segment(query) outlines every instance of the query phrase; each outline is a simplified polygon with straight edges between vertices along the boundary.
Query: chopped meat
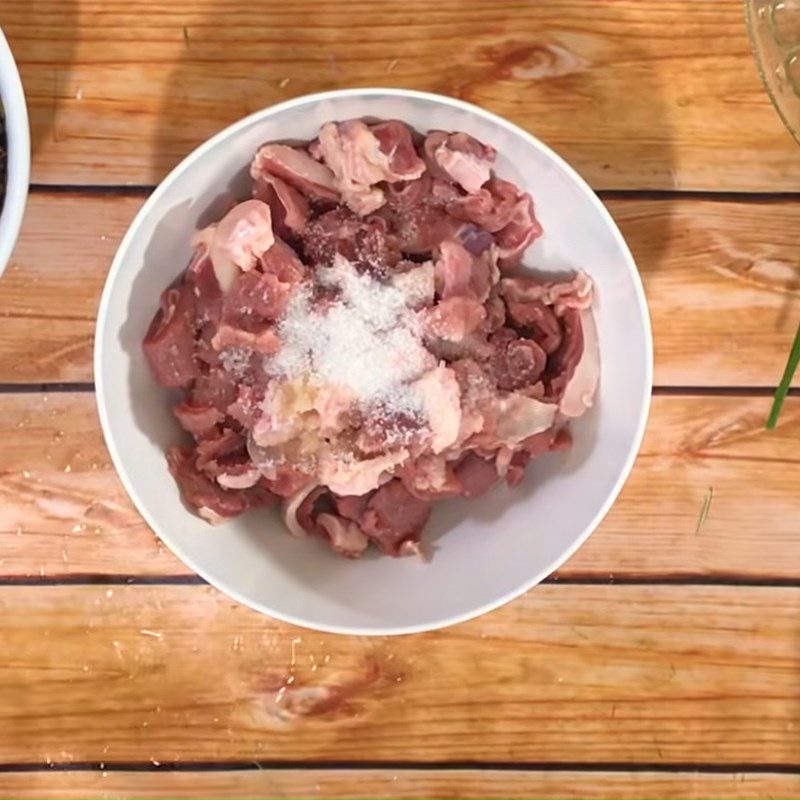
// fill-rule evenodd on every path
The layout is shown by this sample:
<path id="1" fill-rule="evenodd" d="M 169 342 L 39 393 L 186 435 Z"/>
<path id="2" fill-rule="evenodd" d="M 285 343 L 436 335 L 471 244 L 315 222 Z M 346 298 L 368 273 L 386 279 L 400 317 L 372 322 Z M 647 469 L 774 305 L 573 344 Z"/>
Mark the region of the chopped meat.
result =
<path id="1" fill-rule="evenodd" d="M 255 350 L 267 355 L 274 355 L 280 348 L 280 341 L 276 333 L 270 326 L 258 332 L 249 331 L 227 324 L 221 324 L 212 340 L 212 345 L 215 350 L 221 351 L 227 348 L 247 348 Z"/>
<path id="2" fill-rule="evenodd" d="M 473 297 L 456 296 L 445 299 L 432 308 L 426 309 L 423 318 L 424 330 L 427 336 L 451 342 L 462 342 L 468 335 L 477 330 L 486 318 L 486 312 L 482 304 Z"/>
<path id="3" fill-rule="evenodd" d="M 403 291 L 408 298 L 409 307 L 416 310 L 433 304 L 435 292 L 435 271 L 433 263 L 429 261 L 419 264 L 408 261 L 402 261 L 397 264 L 388 282 L 392 286 Z"/>
<path id="4" fill-rule="evenodd" d="M 448 213 L 457 218 L 477 226 L 490 233 L 495 233 L 504 229 L 512 222 L 520 197 L 514 185 L 499 178 L 492 178 L 486 186 L 475 193 L 464 196 L 457 195 L 447 200 L 446 205 Z M 523 199 L 529 196 L 523 194 Z"/>
<path id="5" fill-rule="evenodd" d="M 305 277 L 307 270 L 293 248 L 280 239 L 276 239 L 274 244 L 261 258 L 261 268 L 263 272 L 273 274 L 283 282 L 295 286 Z"/>
<path id="6" fill-rule="evenodd" d="M 264 399 L 264 391 L 261 387 L 245 384 L 241 384 L 238 388 L 237 397 L 225 407 L 227 415 L 235 420 L 247 430 L 254 428 L 263 413 L 260 406 Z"/>
<path id="7" fill-rule="evenodd" d="M 407 447 L 414 441 L 420 438 L 423 428 L 422 420 L 416 415 L 407 410 L 387 408 L 383 403 L 376 403 L 365 409 L 362 415 L 360 430 L 357 435 L 356 442 L 358 449 L 367 454 L 381 453 L 396 447 Z"/>
<path id="8" fill-rule="evenodd" d="M 155 378 L 161 385 L 169 387 L 185 387 L 197 376 L 198 371 L 194 356 L 195 317 L 196 310 L 194 294 L 190 286 L 185 282 L 176 287 L 167 289 L 162 295 L 160 307 L 149 327 L 143 343 L 143 351 Z"/>
<path id="9" fill-rule="evenodd" d="M 518 266 L 521 262 L 524 251 L 533 241 L 541 235 L 542 229 L 534 214 L 533 202 L 530 196 L 526 194 L 521 197 L 516 204 L 509 223 L 495 234 L 495 239 L 498 249 L 498 264 L 502 270 Z"/>
<path id="10" fill-rule="evenodd" d="M 371 217 L 363 220 L 343 209 L 335 209 L 319 216 L 308 225 L 302 237 L 305 256 L 315 265 L 331 266 L 336 254 L 341 255 L 360 270 L 374 272 L 380 275 L 386 275 L 396 267 L 401 257 L 397 237 L 390 231 L 386 220 L 379 217 Z"/>
<path id="11" fill-rule="evenodd" d="M 550 306 L 546 306 L 541 300 L 533 300 L 525 302 L 512 301 L 507 302 L 508 315 L 515 329 L 522 332 L 528 337 L 532 339 L 549 355 L 553 354 L 561 345 L 562 337 L 562 325 Z"/>
<path id="12" fill-rule="evenodd" d="M 385 188 L 386 200 L 386 208 L 393 210 L 410 209 L 430 200 L 432 183 L 429 173 L 424 173 L 419 179 L 388 183 Z"/>
<path id="13" fill-rule="evenodd" d="M 523 277 L 511 278 L 505 278 L 500 281 L 500 292 L 509 301 L 524 303 L 535 301 L 539 301 L 553 307 L 554 313 L 560 317 L 568 307 L 583 311 L 590 308 L 592 301 L 592 281 L 584 272 L 579 271 L 572 280 L 552 283 L 544 283 L 536 279 Z"/>
<path id="14" fill-rule="evenodd" d="M 327 536 L 334 551 L 348 558 L 356 558 L 362 555 L 369 545 L 369 540 L 356 523 L 329 513 L 320 513 L 316 520 L 316 524 Z"/>
<path id="15" fill-rule="evenodd" d="M 470 294 L 470 281 L 472 274 L 473 260 L 469 252 L 458 242 L 448 239 L 441 243 L 439 249 L 441 254 L 435 263 L 435 280 L 437 294 L 444 299 L 455 296 Z"/>
<path id="16" fill-rule="evenodd" d="M 551 451 L 562 451 L 569 448 L 571 442 L 571 438 L 567 429 L 563 428 L 551 428 L 529 437 L 521 442 L 521 450 L 526 453 L 529 457 L 534 458 Z"/>
<path id="17" fill-rule="evenodd" d="M 455 474 L 461 489 L 461 494 L 466 497 L 476 497 L 485 493 L 498 481 L 499 477 L 493 461 L 482 458 L 472 452 L 468 452 L 461 460 L 455 468 Z"/>
<path id="18" fill-rule="evenodd" d="M 230 429 L 224 429 L 220 431 L 215 431 L 215 435 L 202 439 L 197 443 L 195 451 L 195 462 L 198 469 L 214 477 L 224 473 L 228 466 L 250 463 L 246 452 L 245 441 L 239 433 Z"/>
<path id="19" fill-rule="evenodd" d="M 284 498 L 292 496 L 310 481 L 309 476 L 303 471 L 291 466 L 283 465 L 271 470 L 271 478 L 264 475 L 263 480 L 264 484 L 276 495 Z"/>
<path id="20" fill-rule="evenodd" d="M 491 167 L 488 161 L 476 157 L 471 154 L 462 152 L 444 147 L 440 147 L 436 154 L 437 161 L 447 172 L 453 180 L 469 193 L 478 192 L 483 185 L 488 181 L 491 173 Z"/>
<path id="21" fill-rule="evenodd" d="M 274 176 L 265 173 L 254 184 L 253 197 L 266 203 L 271 209 L 273 231 L 282 238 L 287 238 L 302 233 L 309 218 L 310 206 L 308 199 L 298 190 L 288 183 Z"/>
<path id="22" fill-rule="evenodd" d="M 316 532 L 314 507 L 318 499 L 325 494 L 326 490 L 313 482 L 309 482 L 284 499 L 281 504 L 281 514 L 284 522 L 289 532 L 301 539 L 308 534 Z"/>
<path id="23" fill-rule="evenodd" d="M 225 369 L 220 365 L 203 372 L 198 376 L 188 396 L 192 404 L 196 406 L 211 406 L 224 413 L 229 405 L 235 400 L 237 390 L 235 385 L 231 380 L 230 375 L 226 373 Z"/>
<path id="24" fill-rule="evenodd" d="M 436 195 L 437 184 L 425 173 L 420 179 L 399 184 L 388 184 L 386 189 L 387 203 L 375 213 L 386 220 L 398 239 L 400 248 L 405 254 L 428 254 L 445 240 L 456 237 L 464 226 L 463 220 L 458 219 L 447 211 L 444 200 Z M 447 184 L 448 198 L 453 193 L 458 196 L 457 190 Z"/>
<path id="25" fill-rule="evenodd" d="M 334 174 L 329 168 L 315 160 L 304 150 L 280 144 L 267 144 L 258 150 L 251 165 L 251 176 L 257 181 L 268 175 L 281 179 L 300 191 L 304 195 L 312 199 L 339 200 Z"/>
<path id="26" fill-rule="evenodd" d="M 552 426 L 557 410 L 556 404 L 542 402 L 516 392 L 497 398 L 494 402 L 495 421 L 493 427 L 475 437 L 476 444 L 492 450 L 502 446 L 516 449 L 523 440 Z"/>
<path id="27" fill-rule="evenodd" d="M 341 496 L 333 494 L 331 497 L 336 514 L 347 520 L 353 521 L 357 521 L 363 512 L 371 496 L 372 495 L 368 494 L 357 496 Z"/>
<path id="28" fill-rule="evenodd" d="M 192 454 L 184 448 L 173 446 L 166 452 L 169 468 L 177 483 L 185 503 L 205 519 L 214 524 L 222 522 L 227 518 L 235 517 L 248 509 L 274 505 L 278 500 L 271 492 L 260 486 L 235 491 L 227 490 L 196 468 Z"/>
<path id="29" fill-rule="evenodd" d="M 567 384 L 559 406 L 560 412 L 567 417 L 578 417 L 591 407 L 599 378 L 599 347 L 596 329 L 593 317 L 589 310 L 572 311 L 580 315 L 580 323 L 583 341 L 583 352 L 570 380 Z M 570 367 L 566 365 L 565 371 Z"/>
<path id="30" fill-rule="evenodd" d="M 442 364 L 427 372 L 411 385 L 421 400 L 431 437 L 430 448 L 434 454 L 441 453 L 455 441 L 459 428 L 461 415 L 460 402 L 460 389 L 455 372 Z"/>
<path id="31" fill-rule="evenodd" d="M 547 357 L 545 352 L 536 342 L 518 337 L 515 332 L 507 328 L 502 328 L 490 337 L 492 352 L 489 363 L 493 375 L 499 388 L 504 391 L 515 391 L 531 386 L 538 381 L 545 369 Z"/>
<path id="32" fill-rule="evenodd" d="M 259 200 L 249 200 L 236 205 L 221 221 L 198 232 L 193 241 L 195 247 L 205 247 L 207 251 L 220 287 L 223 293 L 229 290 L 241 272 L 252 270 L 258 262 L 259 257 L 271 247 L 274 241 L 270 209 L 267 204 Z"/>
<path id="33" fill-rule="evenodd" d="M 381 151 L 388 157 L 388 166 L 384 179 L 390 183 L 411 181 L 419 178 L 424 174 L 425 164 L 416 151 L 410 129 L 403 122 L 396 120 L 389 120 L 371 126 L 371 131 L 379 142 Z"/>
<path id="34" fill-rule="evenodd" d="M 385 202 L 385 193 L 374 184 L 384 181 L 404 181 L 419 178 L 425 168 L 424 162 L 415 154 L 409 130 L 400 122 L 387 122 L 371 128 L 360 120 L 350 120 L 339 123 L 326 123 L 320 130 L 318 142 L 311 151 L 330 168 L 335 177 L 336 185 L 345 203 L 356 213 L 363 216 L 380 208 Z"/>
<path id="35" fill-rule="evenodd" d="M 247 331 L 256 332 L 264 329 L 268 323 L 276 321 L 280 317 L 288 303 L 294 284 L 281 282 L 275 274 L 252 271 L 240 275 L 223 298 L 222 323 Z"/>
<path id="36" fill-rule="evenodd" d="M 467 251 L 474 255 L 481 255 L 491 248 L 494 243 L 494 239 L 490 232 L 479 227 L 473 224 L 465 224 L 458 230 L 458 239 Z"/>
<path id="37" fill-rule="evenodd" d="M 184 400 L 173 407 L 173 413 L 183 428 L 190 433 L 197 439 L 207 436 L 216 426 L 224 420 L 224 415 L 212 405 L 196 406 Z"/>
<path id="38" fill-rule="evenodd" d="M 216 477 L 217 483 L 224 488 L 234 490 L 250 488 L 261 482 L 261 473 L 245 455 L 236 458 L 228 459 L 222 466 L 222 471 Z"/>
<path id="39" fill-rule="evenodd" d="M 383 170 L 380 162 L 388 163 L 386 156 L 381 152 L 379 142 L 366 125 L 359 120 L 340 123 L 327 123 L 320 128 L 318 144 L 312 149 L 312 153 L 326 164 L 333 173 L 336 186 L 347 206 L 358 215 L 366 215 L 380 208 L 385 203 L 385 196 L 382 190 L 374 185 L 383 179 Z"/>
<path id="40" fill-rule="evenodd" d="M 581 321 L 581 312 L 575 308 L 566 308 L 562 316 L 563 328 L 563 337 L 560 346 L 548 359 L 547 368 L 543 377 L 546 389 L 546 397 L 555 402 L 561 400 L 583 354 L 583 333 Z"/>
<path id="41" fill-rule="evenodd" d="M 582 271 L 563 281 L 547 282 L 531 277 L 500 277 L 519 263 L 527 246 L 541 233 L 530 195 L 494 174 L 495 150 L 465 133 L 434 131 L 423 137 L 398 120 L 328 122 L 309 145 L 267 144 L 258 150 L 251 165 L 253 195 L 194 237 L 194 252 L 183 276 L 166 290 L 142 345 L 156 381 L 183 391 L 172 407 L 177 421 L 194 439 L 191 449 L 169 448 L 167 461 L 187 505 L 216 523 L 254 507 L 281 502 L 285 524 L 295 536 L 318 535 L 343 557 L 359 558 L 371 542 L 391 556 L 423 554 L 419 536 L 435 500 L 480 496 L 501 480 L 517 486 L 529 461 L 570 444 L 568 422 L 591 406 L 599 377 L 598 341 L 591 310 L 592 282 Z"/>
<path id="42" fill-rule="evenodd" d="M 362 459 L 344 458 L 339 454 L 323 451 L 318 458 L 317 471 L 320 480 L 335 493 L 340 494 L 350 493 L 357 494 L 364 494 L 378 487 L 397 467 L 408 459 L 409 454 L 406 449 L 400 448 L 386 453 Z"/>
<path id="43" fill-rule="evenodd" d="M 208 256 L 205 245 L 201 245 L 196 252 L 191 264 L 187 269 L 186 281 L 191 285 L 195 299 L 199 324 L 211 323 L 213 327 L 218 325 L 221 314 L 223 296 L 211 260 Z"/>
<path id="44" fill-rule="evenodd" d="M 472 262 L 470 278 L 470 289 L 474 296 L 482 303 L 486 302 L 491 292 L 495 278 L 496 269 L 493 264 L 490 253 L 484 253 L 472 258 Z"/>
<path id="45" fill-rule="evenodd" d="M 408 540 L 417 541 L 431 511 L 431 503 L 415 497 L 407 491 L 400 480 L 394 479 L 383 485 L 373 494 L 360 518 L 359 527 L 379 548 L 383 553 L 394 556 L 399 555 L 401 543 Z"/>
<path id="46" fill-rule="evenodd" d="M 483 144 L 464 132 L 451 134 L 441 131 L 434 131 L 427 135 L 423 145 L 425 160 L 431 173 L 435 178 L 453 181 L 468 193 L 476 193 L 489 180 L 496 155 L 494 148 Z"/>
<path id="47" fill-rule="evenodd" d="M 452 463 L 448 461 L 443 455 L 428 454 L 419 457 L 412 462 L 408 462 L 399 476 L 407 490 L 416 497 L 423 500 L 436 500 L 449 497 L 455 497 L 461 493 L 461 486 L 455 474 Z"/>
<path id="48" fill-rule="evenodd" d="M 400 261 L 400 254 L 396 237 L 390 233 L 388 225 L 384 219 L 378 217 L 367 220 L 356 233 L 353 241 L 355 248 L 352 260 L 356 267 L 382 277 L 388 276 Z"/>
<path id="49" fill-rule="evenodd" d="M 506 324 L 506 306 L 502 298 L 497 292 L 496 286 L 493 286 L 484 305 L 486 309 L 487 315 L 485 326 L 487 333 L 493 333 Z"/>

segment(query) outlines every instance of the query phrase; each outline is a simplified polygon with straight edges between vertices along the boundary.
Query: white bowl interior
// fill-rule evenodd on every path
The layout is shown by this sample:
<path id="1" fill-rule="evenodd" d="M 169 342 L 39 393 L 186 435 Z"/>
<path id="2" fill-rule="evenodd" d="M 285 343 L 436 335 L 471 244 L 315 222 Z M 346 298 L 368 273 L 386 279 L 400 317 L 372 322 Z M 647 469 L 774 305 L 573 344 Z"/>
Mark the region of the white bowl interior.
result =
<path id="1" fill-rule="evenodd" d="M 30 161 L 30 141 L 27 110 L 22 86 L 13 56 L 0 29 L 0 102 L 5 118 L 7 161 L 7 175 L 4 202 L 0 211 L 0 275 L 2 275 L 17 238 L 24 212 L 28 192 Z"/>
<path id="2" fill-rule="evenodd" d="M 148 201 L 126 235 L 112 266 L 98 318 L 95 365 L 101 418 L 112 456 L 129 493 L 153 529 L 188 565 L 231 596 L 272 616 L 322 630 L 383 634 L 425 630 L 460 621 L 497 606 L 533 585 L 567 558 L 591 532 L 617 495 L 638 448 L 649 402 L 651 378 L 651 342 L 646 308 L 636 267 L 616 227 L 595 195 L 563 161 L 523 131 L 481 110 L 447 98 L 389 90 L 354 90 L 300 98 L 250 116 L 206 143 L 177 167 Z M 476 501 L 449 501 L 436 508 L 425 537 L 434 546 L 431 562 L 370 556 L 353 562 L 334 555 L 320 542 L 288 536 L 274 512 L 251 513 L 214 529 L 185 509 L 165 463 L 164 450 L 181 435 L 170 413 L 168 396 L 152 379 L 139 347 L 160 294 L 189 261 L 191 232 L 217 219 L 231 197 L 248 196 L 248 163 L 259 144 L 274 139 L 310 139 L 325 121 L 354 117 L 399 118 L 423 133 L 430 129 L 462 130 L 497 147 L 497 173 L 532 192 L 545 234 L 527 253 L 526 264 L 551 273 L 584 267 L 597 283 L 596 313 L 602 360 L 601 388 L 595 408 L 574 426 L 575 445 L 570 453 L 537 460 L 519 490 L 498 489 Z"/>

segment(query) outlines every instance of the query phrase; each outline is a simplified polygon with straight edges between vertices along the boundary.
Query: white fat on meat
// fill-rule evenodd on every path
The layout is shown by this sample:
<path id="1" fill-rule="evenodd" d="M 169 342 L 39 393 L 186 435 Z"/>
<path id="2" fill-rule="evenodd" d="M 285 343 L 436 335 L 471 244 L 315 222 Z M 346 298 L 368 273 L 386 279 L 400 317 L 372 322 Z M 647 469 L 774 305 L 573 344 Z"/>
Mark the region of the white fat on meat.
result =
<path id="1" fill-rule="evenodd" d="M 507 301 L 522 302 L 540 301 L 547 305 L 553 306 L 556 314 L 561 315 L 566 308 L 575 308 L 582 311 L 589 309 L 593 300 L 593 283 L 590 277 L 580 269 L 572 280 L 555 283 L 543 283 L 531 278 L 505 278 L 500 281 L 500 293 Z"/>
<path id="2" fill-rule="evenodd" d="M 304 150 L 280 144 L 269 144 L 261 147 L 257 152 L 252 162 L 250 172 L 252 177 L 257 180 L 269 175 L 280 178 L 296 188 L 302 193 L 312 198 L 338 200 L 333 173 L 329 168 L 315 160 Z"/>
<path id="3" fill-rule="evenodd" d="M 212 525 L 221 525 L 229 520 L 223 517 L 211 508 L 204 506 L 200 506 L 197 510 L 198 515 L 207 522 Z"/>
<path id="4" fill-rule="evenodd" d="M 458 183 L 465 191 L 471 194 L 479 191 L 483 184 L 487 182 L 491 176 L 491 164 L 487 159 L 479 157 L 475 154 L 452 149 L 445 142 L 438 146 L 434 152 L 434 157 L 437 163 L 444 169 L 454 182 Z"/>
<path id="5" fill-rule="evenodd" d="M 316 522 L 325 532 L 328 536 L 333 550 L 342 555 L 353 558 L 361 556 L 368 546 L 369 540 L 356 523 L 327 513 L 322 513 L 317 517 Z"/>
<path id="6" fill-rule="evenodd" d="M 217 477 L 217 483 L 222 487 L 229 490 L 241 490 L 251 488 L 258 482 L 261 477 L 261 471 L 255 467 L 240 474 L 231 474 L 223 473 Z"/>
<path id="7" fill-rule="evenodd" d="M 225 292 L 231 288 L 237 277 L 242 271 L 249 271 L 255 267 L 259 259 L 274 243 L 270 210 L 267 204 L 258 200 L 249 200 L 235 206 L 221 221 L 198 232 L 193 239 L 193 246 L 206 248 L 221 290 Z"/>
<path id="8" fill-rule="evenodd" d="M 365 123 L 358 119 L 341 123 L 327 123 L 320 128 L 318 144 L 314 148 L 315 154 L 321 157 L 335 175 L 336 185 L 347 205 L 357 214 L 366 215 L 380 208 L 385 202 L 384 192 L 373 185 L 383 181 L 408 180 L 418 178 L 425 169 L 422 162 L 417 170 L 400 176 L 392 169 L 390 156 L 382 151 L 379 140 Z"/>
<path id="9" fill-rule="evenodd" d="M 256 445 L 267 448 L 282 445 L 297 437 L 316 417 L 316 401 L 318 392 L 316 388 L 308 385 L 302 378 L 293 380 L 273 381 L 269 387 L 260 405 L 261 416 L 253 428 L 252 437 Z"/>
<path id="10" fill-rule="evenodd" d="M 364 215 L 376 210 L 385 203 L 384 191 L 371 187 L 383 179 L 384 171 L 380 163 L 387 161 L 386 156 L 381 152 L 378 140 L 363 122 L 355 121 L 347 124 L 326 123 L 320 130 L 317 152 L 334 174 L 337 188 L 341 193 L 344 201 L 356 213 Z"/>
<path id="11" fill-rule="evenodd" d="M 559 405 L 559 411 L 566 417 L 575 418 L 580 416 L 592 406 L 595 393 L 599 379 L 600 365 L 599 345 L 595 321 L 591 310 L 587 308 L 580 312 L 583 337 L 583 352 L 572 378 L 569 382 Z"/>
<path id="12" fill-rule="evenodd" d="M 377 488 L 391 477 L 393 470 L 409 458 L 409 451 L 403 448 L 373 458 L 360 460 L 350 457 L 345 457 L 339 452 L 324 451 L 319 454 L 317 468 L 317 478 L 335 494 L 347 496 L 360 496 Z"/>
<path id="13" fill-rule="evenodd" d="M 316 489 L 318 485 L 312 481 L 306 486 L 298 491 L 290 497 L 284 500 L 281 506 L 281 515 L 284 523 L 291 534 L 299 538 L 307 537 L 307 533 L 302 527 L 297 520 L 297 514 L 298 510 L 307 497 Z"/>
<path id="14" fill-rule="evenodd" d="M 424 374 L 410 386 L 420 399 L 431 434 L 431 449 L 434 454 L 441 453 L 457 440 L 461 424 L 460 388 L 455 373 L 442 363 Z"/>
<path id="15" fill-rule="evenodd" d="M 514 447 L 527 438 L 550 428 L 553 424 L 558 407 L 554 404 L 547 404 L 518 393 L 512 393 L 503 397 L 499 397 L 495 402 L 495 408 L 497 416 L 495 434 L 496 438 L 509 447 Z"/>
<path id="16" fill-rule="evenodd" d="M 402 557 L 419 557 L 424 562 L 430 561 L 430 557 L 428 555 L 423 549 L 420 542 L 412 540 L 405 540 L 400 545 L 398 551 L 398 555 Z"/>

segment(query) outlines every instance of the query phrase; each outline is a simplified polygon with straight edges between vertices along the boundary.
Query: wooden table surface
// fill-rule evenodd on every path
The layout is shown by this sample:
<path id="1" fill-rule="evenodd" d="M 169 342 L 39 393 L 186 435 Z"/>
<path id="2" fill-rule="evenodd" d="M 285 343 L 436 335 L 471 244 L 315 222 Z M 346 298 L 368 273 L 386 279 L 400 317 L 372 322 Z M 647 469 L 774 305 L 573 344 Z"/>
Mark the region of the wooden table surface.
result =
<path id="1" fill-rule="evenodd" d="M 790 398 L 775 432 L 765 432 L 763 422 L 800 314 L 800 150 L 783 129 L 756 77 L 739 0 L 372 0 L 1 0 L 0 21 L 16 53 L 29 99 L 34 151 L 32 189 L 23 232 L 0 288 L 0 793 L 12 797 L 765 797 L 798 796 L 800 788 L 800 396 Z M 499 611 L 439 633 L 382 639 L 322 635 L 281 624 L 239 606 L 200 580 L 160 545 L 133 508 L 110 464 L 95 412 L 91 357 L 95 311 L 112 254 L 135 212 L 166 171 L 209 135 L 243 115 L 279 100 L 315 90 L 374 85 L 409 87 L 453 94 L 504 115 L 544 139 L 580 170 L 606 202 L 635 254 L 648 294 L 655 338 L 655 397 L 643 449 L 622 496 L 590 541 L 549 581 Z M 713 489 L 707 521 L 697 529 L 701 507 Z"/>

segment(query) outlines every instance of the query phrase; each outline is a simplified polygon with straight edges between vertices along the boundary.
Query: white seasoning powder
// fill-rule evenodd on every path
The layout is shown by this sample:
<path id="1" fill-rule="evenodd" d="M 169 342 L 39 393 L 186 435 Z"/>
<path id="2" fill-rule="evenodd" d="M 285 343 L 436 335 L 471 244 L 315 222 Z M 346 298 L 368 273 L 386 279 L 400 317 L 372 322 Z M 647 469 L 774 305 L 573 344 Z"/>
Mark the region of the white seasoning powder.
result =
<path id="1" fill-rule="evenodd" d="M 238 347 L 228 347 L 220 353 L 220 360 L 224 369 L 238 378 L 242 378 L 248 369 L 251 353 L 251 351 Z"/>
<path id="2" fill-rule="evenodd" d="M 423 347 L 415 313 L 408 307 L 413 299 L 408 291 L 377 280 L 367 274 L 359 274 L 344 258 L 339 257 L 323 277 L 323 285 L 339 289 L 338 298 L 323 309 L 314 308 L 310 291 L 304 287 L 294 295 L 277 330 L 283 346 L 268 366 L 289 378 L 305 377 L 315 383 L 337 384 L 350 390 L 363 404 L 378 400 L 391 407 L 408 407 L 412 392 L 406 385 L 432 365 L 432 355 Z"/>

